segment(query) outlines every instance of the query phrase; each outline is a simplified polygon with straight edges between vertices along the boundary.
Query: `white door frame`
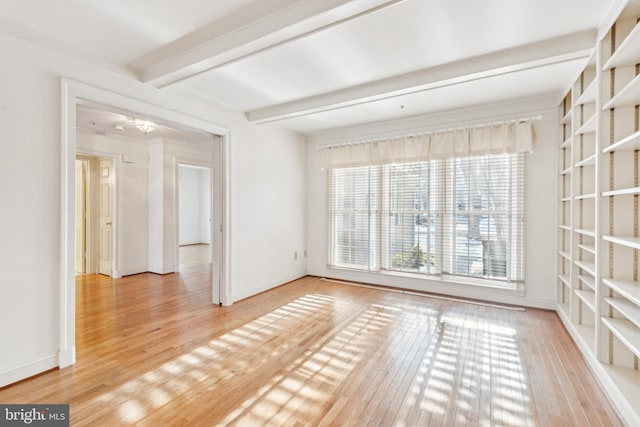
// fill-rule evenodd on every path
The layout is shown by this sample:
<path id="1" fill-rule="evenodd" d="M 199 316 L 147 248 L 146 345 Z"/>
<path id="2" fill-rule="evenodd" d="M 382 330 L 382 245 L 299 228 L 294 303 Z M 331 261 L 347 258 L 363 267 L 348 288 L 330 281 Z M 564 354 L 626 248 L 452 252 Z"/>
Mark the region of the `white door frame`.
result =
<path id="1" fill-rule="evenodd" d="M 61 188 L 62 192 L 61 215 L 60 304 L 59 308 L 60 324 L 60 339 L 57 365 L 61 368 L 75 364 L 75 241 L 75 217 L 74 213 L 75 185 L 76 129 L 76 104 L 79 99 L 94 102 L 176 123 L 219 136 L 219 165 L 213 166 L 220 169 L 220 184 L 221 202 L 217 218 L 221 218 L 222 223 L 211 228 L 217 230 L 219 248 L 214 248 L 219 259 L 219 268 L 213 269 L 212 286 L 213 295 L 219 295 L 219 302 L 224 305 L 231 305 L 229 276 L 230 266 L 230 249 L 229 234 L 230 230 L 229 153 L 230 131 L 212 122 L 172 110 L 153 103 L 140 100 L 71 80 L 62 78 L 61 83 L 61 157 Z"/>

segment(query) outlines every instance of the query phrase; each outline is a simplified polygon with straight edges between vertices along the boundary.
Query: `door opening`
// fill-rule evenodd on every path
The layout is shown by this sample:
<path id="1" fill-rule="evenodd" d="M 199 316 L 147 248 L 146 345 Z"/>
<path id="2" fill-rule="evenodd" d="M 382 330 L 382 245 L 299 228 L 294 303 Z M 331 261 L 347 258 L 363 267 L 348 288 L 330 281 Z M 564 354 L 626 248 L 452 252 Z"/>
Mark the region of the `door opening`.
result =
<path id="1" fill-rule="evenodd" d="M 211 168 L 182 163 L 178 163 L 177 172 L 178 173 L 176 190 L 178 194 L 177 219 L 177 240 L 178 246 L 175 252 L 178 258 L 176 262 L 179 272 L 187 268 L 199 265 L 212 263 L 212 252 L 211 248 L 212 238 L 212 197 Z"/>
<path id="2" fill-rule="evenodd" d="M 168 109 L 157 103 L 146 102 L 66 79 L 62 79 L 62 210 L 61 273 L 60 300 L 60 343 L 57 363 L 61 368 L 74 364 L 76 356 L 75 338 L 76 302 L 76 236 L 76 178 L 77 129 L 88 123 L 92 126 L 90 133 L 95 136 L 82 147 L 81 152 L 93 156 L 106 156 L 112 158 L 110 204 L 103 203 L 104 208 L 111 208 L 111 230 L 108 224 L 108 210 L 103 210 L 102 232 L 115 238 L 127 233 L 118 219 L 125 218 L 120 210 L 129 208 L 132 201 L 144 205 L 139 212 L 151 211 L 151 203 L 135 194 L 130 200 L 120 200 L 123 187 L 114 179 L 127 183 L 151 180 L 152 172 L 130 181 L 126 176 L 137 162 L 148 162 L 148 156 L 135 154 L 104 152 L 94 143 L 103 136 L 115 130 L 126 133 L 128 126 L 119 126 L 99 120 L 83 120 L 78 114 L 82 105 L 100 106 L 133 122 L 132 113 L 139 117 L 156 118 L 158 122 L 175 124 L 175 129 L 192 130 L 209 135 L 207 146 L 211 156 L 211 184 L 213 221 L 210 245 L 213 252 L 211 274 L 212 304 L 231 304 L 228 279 L 230 246 L 228 236 L 230 228 L 229 219 L 229 131 L 209 121 Z M 111 243 L 112 276 L 119 275 L 123 256 L 119 249 L 123 242 Z M 85 223 L 85 249 L 91 251 L 89 228 L 101 228 L 98 219 L 91 225 Z M 169 166 L 161 160 L 172 156 L 172 145 L 159 150 L 160 164 Z M 164 244 L 163 248 L 175 247 L 173 236 L 165 227 L 162 238 L 172 245 Z M 159 192 L 161 205 L 166 207 L 173 198 L 169 193 Z M 169 219 L 163 223 L 168 224 L 174 215 L 165 209 L 160 217 Z M 98 186 L 101 177 L 97 176 L 90 186 Z M 131 229 L 139 229 L 140 221 L 129 225 Z M 172 257 L 165 252 L 162 259 L 167 263 Z M 109 196 L 95 201 L 96 205 L 107 201 Z M 92 270 L 88 261 L 84 267 L 87 272 Z M 132 126 L 130 132 L 141 132 Z M 165 176 L 167 184 L 174 180 Z M 132 250 L 133 254 L 145 252 Z"/>

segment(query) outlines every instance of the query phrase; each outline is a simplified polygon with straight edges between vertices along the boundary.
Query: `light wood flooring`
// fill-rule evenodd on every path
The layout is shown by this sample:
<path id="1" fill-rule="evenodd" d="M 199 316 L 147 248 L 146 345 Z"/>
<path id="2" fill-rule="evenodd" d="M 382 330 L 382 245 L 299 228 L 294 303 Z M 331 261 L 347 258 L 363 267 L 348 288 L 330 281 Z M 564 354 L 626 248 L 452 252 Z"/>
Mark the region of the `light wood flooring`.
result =
<path id="1" fill-rule="evenodd" d="M 210 265 L 167 276 L 142 274 L 115 280 L 102 276 L 80 276 L 77 280 L 77 365 L 50 372 L 0 390 L 0 403 L 70 403 L 72 425 L 101 426 L 202 426 L 225 425 L 250 426 L 351 426 L 474 426 L 478 425 L 557 426 L 622 425 L 554 312 L 538 310 L 515 311 L 337 284 L 307 277 L 227 307 L 211 306 Z"/>

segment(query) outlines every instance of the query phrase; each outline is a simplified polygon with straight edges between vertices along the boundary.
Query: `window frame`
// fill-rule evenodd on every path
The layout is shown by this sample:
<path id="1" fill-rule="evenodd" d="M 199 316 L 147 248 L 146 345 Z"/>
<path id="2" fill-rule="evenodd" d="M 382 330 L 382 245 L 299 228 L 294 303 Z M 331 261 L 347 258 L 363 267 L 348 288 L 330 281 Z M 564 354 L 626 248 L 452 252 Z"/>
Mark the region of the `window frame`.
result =
<path id="1" fill-rule="evenodd" d="M 397 275 L 417 278 L 495 287 L 506 289 L 523 289 L 525 278 L 524 266 L 526 257 L 525 248 L 526 242 L 524 217 L 526 212 L 526 168 L 525 153 L 499 155 L 508 157 L 509 176 L 517 175 L 517 179 L 509 181 L 508 194 L 503 194 L 499 197 L 507 197 L 510 206 L 515 203 L 516 211 L 477 209 L 455 210 L 456 196 L 449 191 L 449 186 L 452 185 L 451 174 L 455 172 L 451 166 L 458 160 L 473 162 L 475 158 L 485 158 L 494 156 L 479 156 L 411 163 L 364 166 L 352 168 L 329 169 L 327 175 L 328 252 L 327 265 L 328 269 L 343 269 L 381 274 Z M 461 213 L 470 216 L 486 216 L 490 221 L 493 217 L 505 215 L 509 227 L 505 252 L 505 277 L 496 277 L 489 274 L 455 274 L 455 260 L 446 260 L 449 256 L 456 253 L 456 249 L 445 250 L 446 241 L 456 240 L 456 231 L 450 228 L 455 225 L 455 220 L 446 221 L 449 216 L 453 218 Z M 369 204 L 367 238 L 367 261 L 366 268 L 358 264 L 336 263 L 335 226 L 335 212 L 330 209 L 332 205 L 330 198 L 336 196 L 335 183 L 335 174 L 340 174 L 353 169 L 366 169 L 368 173 L 368 184 L 367 188 Z M 429 224 L 435 223 L 434 248 L 426 248 L 428 263 L 431 264 L 431 254 L 435 253 L 434 265 L 426 265 L 425 271 L 399 268 L 393 267 L 389 218 L 394 214 L 412 214 L 416 213 L 428 216 Z M 421 167 L 427 166 L 429 186 L 426 197 L 430 204 L 432 200 L 436 201 L 436 211 L 429 206 L 408 211 L 395 209 L 391 201 L 394 196 L 390 183 L 391 167 L 406 167 L 406 165 L 417 165 Z M 482 271 L 494 271 L 493 269 L 487 270 L 485 254 L 486 249 L 482 239 Z M 512 260 L 514 256 L 521 257 L 516 260 L 518 270 L 512 269 Z M 375 196 L 376 206 L 371 205 L 372 196 L 371 191 L 378 192 Z M 516 236 L 512 225 L 516 221 L 520 221 Z M 435 174 L 439 174 L 435 180 L 436 194 L 431 184 Z M 420 235 L 416 233 L 414 224 L 414 236 L 420 243 Z M 372 176 L 376 178 L 375 184 L 372 188 Z M 498 239 L 484 239 L 489 243 Z M 427 235 L 428 243 L 432 236 Z"/>

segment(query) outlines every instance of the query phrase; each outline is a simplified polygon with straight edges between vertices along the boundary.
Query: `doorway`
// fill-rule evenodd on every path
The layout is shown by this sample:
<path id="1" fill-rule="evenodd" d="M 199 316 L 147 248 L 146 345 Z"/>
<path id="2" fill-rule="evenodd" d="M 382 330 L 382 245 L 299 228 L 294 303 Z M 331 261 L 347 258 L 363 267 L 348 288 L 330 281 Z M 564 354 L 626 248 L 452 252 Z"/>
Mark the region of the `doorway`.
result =
<path id="1" fill-rule="evenodd" d="M 115 166 L 114 159 L 103 157 L 94 157 L 83 154 L 77 154 L 75 162 L 75 269 L 76 275 L 89 274 L 102 274 L 110 277 L 114 277 L 114 259 L 115 237 L 113 224 L 115 223 Z"/>
<path id="2" fill-rule="evenodd" d="M 177 263 L 179 271 L 196 266 L 211 263 L 213 254 L 211 249 L 212 233 L 212 193 L 211 168 L 179 162 L 177 166 L 177 184 L 178 202 L 177 211 L 178 225 L 177 229 L 178 235 L 176 239 L 178 246 L 176 253 L 178 257 Z"/>
<path id="3" fill-rule="evenodd" d="M 58 364 L 61 368 L 75 363 L 75 256 L 76 235 L 75 195 L 76 117 L 77 103 L 90 102 L 108 105 L 117 110 L 136 112 L 141 115 L 176 124 L 217 136 L 211 139 L 209 146 L 215 158 L 215 166 L 212 170 L 213 194 L 212 203 L 213 219 L 211 247 L 214 253 L 211 277 L 212 304 L 230 305 L 228 276 L 230 247 L 228 236 L 230 228 L 229 219 L 229 152 L 228 147 L 229 131 L 210 122 L 163 107 L 159 104 L 145 102 L 63 78 L 62 83 L 63 108 L 62 113 L 62 209 L 61 274 L 62 283 L 60 287 L 60 346 Z M 116 243 L 112 249 L 117 252 L 120 226 L 112 222 L 112 232 L 115 236 Z M 131 159 L 124 155 L 117 158 L 117 163 L 125 166 Z M 114 196 L 117 201 L 118 188 L 114 188 Z"/>

